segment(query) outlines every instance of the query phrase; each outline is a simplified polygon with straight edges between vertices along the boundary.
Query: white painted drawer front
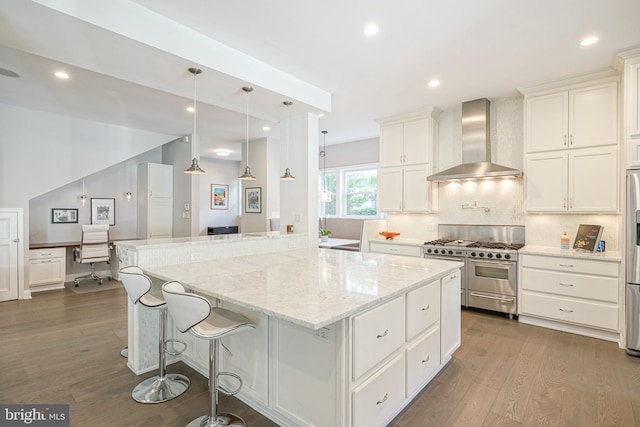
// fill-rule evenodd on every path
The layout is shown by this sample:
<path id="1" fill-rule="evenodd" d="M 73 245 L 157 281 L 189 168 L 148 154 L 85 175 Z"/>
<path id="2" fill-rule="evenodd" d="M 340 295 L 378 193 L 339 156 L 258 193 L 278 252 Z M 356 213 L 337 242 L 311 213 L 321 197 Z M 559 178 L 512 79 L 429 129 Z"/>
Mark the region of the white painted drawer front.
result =
<path id="1" fill-rule="evenodd" d="M 438 321 L 440 316 L 440 286 L 439 281 L 435 281 L 411 292 L 407 293 L 407 331 L 406 336 L 407 342 Z"/>
<path id="2" fill-rule="evenodd" d="M 46 258 L 65 257 L 66 255 L 66 248 L 50 248 L 48 249 L 33 249 L 29 251 L 29 259 L 42 259 Z"/>
<path id="3" fill-rule="evenodd" d="M 405 332 L 405 320 L 404 297 L 400 297 L 353 318 L 353 360 L 354 379 L 358 378 L 389 355 L 403 344 Z"/>
<path id="4" fill-rule="evenodd" d="M 392 254 L 399 255 L 419 257 L 423 256 L 422 255 L 422 246 L 397 245 L 384 243 L 370 242 L 370 248 L 372 252 Z"/>
<path id="5" fill-rule="evenodd" d="M 404 367 L 404 358 L 399 354 L 390 362 L 375 374 L 353 390 L 352 397 L 353 427 L 372 427 L 385 425 L 385 422 L 403 402 L 405 398 L 405 387 L 404 380 L 405 376 Z"/>
<path id="6" fill-rule="evenodd" d="M 616 303 L 618 302 L 618 282 L 617 278 L 610 277 L 588 276 L 586 275 L 522 268 L 522 279 L 523 289 L 574 297 L 605 301 Z"/>
<path id="7" fill-rule="evenodd" d="M 592 274 L 605 276 L 618 277 L 619 273 L 619 262 L 610 262 L 572 258 L 550 257 L 534 255 L 522 255 L 522 266 L 545 269 L 549 269 L 568 272 L 573 272 L 585 274 Z"/>
<path id="8" fill-rule="evenodd" d="M 65 258 L 53 258 L 49 259 L 42 259 L 30 260 L 29 277 L 29 285 L 39 285 L 57 283 L 63 283 L 65 279 L 64 275 L 65 273 Z"/>
<path id="9" fill-rule="evenodd" d="M 558 297 L 533 294 L 527 292 L 523 292 L 522 301 L 522 314 L 528 314 L 545 317 L 552 319 L 606 329 L 614 330 L 618 331 L 618 307 L 609 305 L 602 303 L 590 302 Z"/>
<path id="10" fill-rule="evenodd" d="M 412 393 L 428 378 L 433 374 L 440 364 L 440 329 L 436 326 L 413 344 L 407 347 L 406 352 L 406 395 L 407 397 Z"/>

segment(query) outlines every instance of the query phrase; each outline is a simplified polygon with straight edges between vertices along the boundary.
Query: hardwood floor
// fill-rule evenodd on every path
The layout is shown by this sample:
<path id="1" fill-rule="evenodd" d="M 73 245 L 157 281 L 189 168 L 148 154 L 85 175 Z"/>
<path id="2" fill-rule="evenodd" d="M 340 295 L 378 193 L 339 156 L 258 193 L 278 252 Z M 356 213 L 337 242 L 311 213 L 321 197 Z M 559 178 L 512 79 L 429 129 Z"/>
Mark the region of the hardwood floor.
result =
<path id="1" fill-rule="evenodd" d="M 629 357 L 613 343 L 521 324 L 502 317 L 466 310 L 463 314 L 462 346 L 454 355 L 454 361 L 389 425 L 393 427 L 454 426 L 640 426 L 640 358 Z M 34 294 L 33 300 L 0 302 L 0 403 L 70 403 L 70 426 L 182 426 L 194 418 L 205 413 L 208 405 L 207 379 L 182 363 L 171 365 L 168 371 L 183 373 L 191 379 L 191 388 L 182 396 L 164 404 L 144 405 L 132 401 L 130 391 L 142 379 L 132 373 L 119 353 L 126 344 L 126 293 L 122 288 L 79 295 L 65 289 Z M 238 400 L 221 395 L 221 408 L 240 414 L 250 426 L 268 427 L 276 425 Z"/>

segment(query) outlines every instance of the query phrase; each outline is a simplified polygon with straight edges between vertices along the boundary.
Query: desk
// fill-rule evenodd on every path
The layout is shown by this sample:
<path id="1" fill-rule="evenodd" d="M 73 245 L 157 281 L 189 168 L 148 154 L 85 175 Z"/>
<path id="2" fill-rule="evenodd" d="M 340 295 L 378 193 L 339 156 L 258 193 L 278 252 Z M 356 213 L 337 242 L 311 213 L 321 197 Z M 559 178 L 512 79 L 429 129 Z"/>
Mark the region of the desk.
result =
<path id="1" fill-rule="evenodd" d="M 29 249 L 40 249 L 61 248 L 67 248 L 80 247 L 81 241 L 76 241 L 74 242 L 65 242 L 43 243 L 30 243 Z M 113 247 L 115 242 L 120 241 L 125 241 L 136 240 L 136 238 L 120 238 L 118 239 L 114 239 L 110 240 L 109 244 L 111 248 Z"/>
<path id="2" fill-rule="evenodd" d="M 333 238 L 329 238 L 327 242 L 325 242 L 319 241 L 319 242 L 318 246 L 322 248 L 334 248 L 340 246 L 352 245 L 359 244 L 361 240 L 345 239 Z"/>

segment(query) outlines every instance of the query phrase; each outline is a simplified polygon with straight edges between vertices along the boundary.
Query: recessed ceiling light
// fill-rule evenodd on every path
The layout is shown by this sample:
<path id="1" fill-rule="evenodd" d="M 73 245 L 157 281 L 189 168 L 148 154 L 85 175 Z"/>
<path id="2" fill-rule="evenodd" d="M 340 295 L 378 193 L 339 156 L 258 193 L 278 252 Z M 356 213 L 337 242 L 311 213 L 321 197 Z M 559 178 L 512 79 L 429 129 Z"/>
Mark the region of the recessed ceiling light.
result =
<path id="1" fill-rule="evenodd" d="M 55 76 L 61 79 L 69 79 L 70 75 L 65 72 L 61 71 L 58 71 L 54 73 Z"/>
<path id="2" fill-rule="evenodd" d="M 438 87 L 440 85 L 440 81 L 438 80 L 431 80 L 428 84 L 429 87 Z"/>
<path id="3" fill-rule="evenodd" d="M 215 154 L 219 156 L 224 156 L 222 157 L 230 156 L 231 152 L 232 151 L 221 149 L 219 150 L 215 150 Z"/>
<path id="4" fill-rule="evenodd" d="M 378 26 L 375 24 L 370 24 L 366 25 L 363 31 L 365 35 L 370 36 L 372 36 L 378 34 L 379 30 Z"/>
<path id="5" fill-rule="evenodd" d="M 270 131 L 271 128 L 269 126 L 265 126 L 261 129 L 264 131 Z"/>
<path id="6" fill-rule="evenodd" d="M 194 107 L 190 106 L 186 108 L 186 111 L 192 113 L 196 111 L 196 109 Z"/>
<path id="7" fill-rule="evenodd" d="M 596 43 L 599 39 L 599 38 L 595 36 L 590 36 L 592 37 L 588 37 L 582 40 L 580 44 L 582 46 L 588 46 Z"/>

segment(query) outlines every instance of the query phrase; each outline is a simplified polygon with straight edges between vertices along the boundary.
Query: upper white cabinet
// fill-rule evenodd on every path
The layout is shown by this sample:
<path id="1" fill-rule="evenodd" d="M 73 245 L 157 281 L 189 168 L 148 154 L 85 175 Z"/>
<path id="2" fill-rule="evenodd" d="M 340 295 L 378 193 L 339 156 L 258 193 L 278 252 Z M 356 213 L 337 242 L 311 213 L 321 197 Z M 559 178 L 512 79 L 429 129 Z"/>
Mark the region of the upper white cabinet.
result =
<path id="1" fill-rule="evenodd" d="M 161 238 L 169 238 L 173 237 L 173 165 L 146 163 L 138 166 L 138 208 L 138 237 L 142 239 Z"/>
<path id="2" fill-rule="evenodd" d="M 438 132 L 435 109 L 429 111 L 379 120 L 380 126 L 380 166 L 378 178 L 379 195 L 378 200 L 380 211 L 394 212 L 429 212 L 437 209 L 437 185 L 427 181 L 426 177 L 433 173 L 433 161 L 435 157 L 434 149 Z"/>
<path id="3" fill-rule="evenodd" d="M 618 98 L 618 78 L 599 79 L 597 84 L 583 81 L 569 87 L 541 92 L 526 92 L 525 107 L 525 136 L 526 144 L 524 181 L 525 193 L 525 208 L 527 212 L 567 212 L 576 213 L 605 212 L 614 213 L 619 211 L 619 201 Z"/>
<path id="4" fill-rule="evenodd" d="M 618 139 L 618 95 L 617 81 L 526 98 L 526 147 L 528 153 L 575 148 L 580 148 L 610 145 L 617 145 Z"/>
<path id="5" fill-rule="evenodd" d="M 623 76 L 624 84 L 623 92 L 624 106 L 624 135 L 626 147 L 627 168 L 640 168 L 640 47 L 620 54 L 624 61 L 624 72 Z"/>

